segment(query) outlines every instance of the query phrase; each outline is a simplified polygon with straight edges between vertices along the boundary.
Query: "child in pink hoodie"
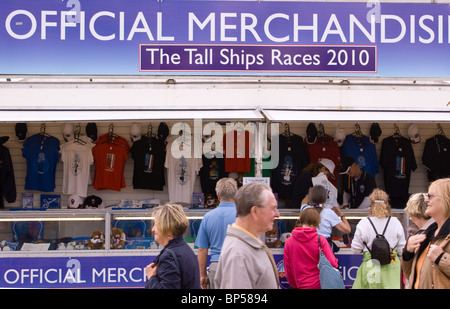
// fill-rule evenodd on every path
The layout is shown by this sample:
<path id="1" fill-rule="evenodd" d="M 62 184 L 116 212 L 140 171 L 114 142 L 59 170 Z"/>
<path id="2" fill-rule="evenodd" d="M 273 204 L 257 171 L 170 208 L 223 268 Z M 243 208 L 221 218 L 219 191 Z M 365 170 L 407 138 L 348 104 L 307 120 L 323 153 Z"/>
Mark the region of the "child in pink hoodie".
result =
<path id="1" fill-rule="evenodd" d="M 284 262 L 285 274 L 291 287 L 298 289 L 320 289 L 319 272 L 318 265 L 320 252 L 319 247 L 317 229 L 320 222 L 320 215 L 314 208 L 307 208 L 301 212 L 297 226 L 292 232 L 292 236 L 287 239 L 284 248 Z M 334 255 L 330 246 L 325 237 L 320 237 L 322 249 L 326 257 L 333 267 L 338 268 L 338 261 Z"/>

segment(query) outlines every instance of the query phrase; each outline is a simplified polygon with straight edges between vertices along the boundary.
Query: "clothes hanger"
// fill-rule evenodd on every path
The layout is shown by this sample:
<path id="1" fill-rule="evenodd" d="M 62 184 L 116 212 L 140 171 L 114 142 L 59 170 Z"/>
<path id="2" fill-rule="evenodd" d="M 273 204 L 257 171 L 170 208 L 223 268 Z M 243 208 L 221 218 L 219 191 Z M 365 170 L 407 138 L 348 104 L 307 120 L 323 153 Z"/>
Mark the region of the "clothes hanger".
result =
<path id="1" fill-rule="evenodd" d="M 319 123 L 318 128 L 318 135 L 317 135 L 319 142 L 321 142 L 323 144 L 327 144 L 327 138 L 326 140 L 327 134 L 325 132 L 324 127 L 322 123 Z"/>
<path id="2" fill-rule="evenodd" d="M 51 137 L 53 136 L 47 133 L 46 132 L 46 124 L 44 123 L 42 123 L 40 129 L 40 135 L 44 137 Z"/>
<path id="3" fill-rule="evenodd" d="M 42 148 L 42 147 L 46 139 L 50 137 L 54 137 L 53 136 L 47 133 L 46 132 L 46 127 L 45 123 L 42 123 L 40 129 L 40 133 L 39 133 L 41 137 L 41 150 Z"/>
<path id="4" fill-rule="evenodd" d="M 77 143 L 83 145 L 83 146 L 86 145 L 86 142 L 80 139 L 81 128 L 80 124 L 79 124 L 75 126 L 74 133 L 74 139 L 73 143 Z"/>
<path id="5" fill-rule="evenodd" d="M 355 131 L 352 135 L 356 137 L 356 143 L 360 146 L 362 147 L 363 145 L 363 136 L 359 123 L 355 123 Z"/>
<path id="6" fill-rule="evenodd" d="M 110 123 L 108 129 L 108 137 L 106 141 L 103 143 L 114 143 L 114 137 L 119 137 L 119 135 L 115 134 L 114 131 L 114 127 L 113 123 Z"/>
<path id="7" fill-rule="evenodd" d="M 445 133 L 444 133 L 443 129 L 439 123 L 437 124 L 438 128 L 438 135 L 441 136 L 446 137 Z"/>
<path id="8" fill-rule="evenodd" d="M 353 134 L 354 136 L 358 138 L 362 138 L 363 135 L 361 131 L 360 125 L 357 123 L 355 123 L 355 130 Z"/>
<path id="9" fill-rule="evenodd" d="M 401 136 L 400 130 L 396 123 L 394 125 L 394 132 L 393 137 L 396 138 L 400 138 Z"/>

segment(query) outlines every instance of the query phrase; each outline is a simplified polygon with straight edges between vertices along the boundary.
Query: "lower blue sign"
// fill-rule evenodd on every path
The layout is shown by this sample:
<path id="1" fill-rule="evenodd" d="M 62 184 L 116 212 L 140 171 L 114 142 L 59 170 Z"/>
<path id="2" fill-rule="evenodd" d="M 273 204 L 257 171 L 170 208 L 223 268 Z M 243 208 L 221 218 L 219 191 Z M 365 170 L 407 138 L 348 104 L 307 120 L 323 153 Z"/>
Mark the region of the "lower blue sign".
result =
<path id="1" fill-rule="evenodd" d="M 8 257 L 0 258 L 0 288 L 143 288 L 146 282 L 145 267 L 155 260 L 156 256 L 93 256 L 91 257 Z M 339 260 L 341 274 L 347 287 L 351 287 L 356 276 L 356 272 L 362 260 L 362 255 L 336 255 Z M 283 255 L 274 255 L 280 274 L 280 288 L 286 288 L 290 287 L 284 275 Z"/>

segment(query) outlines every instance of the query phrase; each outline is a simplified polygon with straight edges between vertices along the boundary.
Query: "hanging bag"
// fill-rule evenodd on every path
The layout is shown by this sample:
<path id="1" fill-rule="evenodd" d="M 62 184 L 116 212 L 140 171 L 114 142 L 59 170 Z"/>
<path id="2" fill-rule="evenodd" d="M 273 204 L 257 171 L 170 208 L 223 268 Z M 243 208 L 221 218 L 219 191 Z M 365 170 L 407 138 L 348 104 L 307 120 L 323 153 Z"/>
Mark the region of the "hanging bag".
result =
<path id="1" fill-rule="evenodd" d="M 346 289 L 341 275 L 338 269 L 334 268 L 330 263 L 323 252 L 320 239 L 320 235 L 318 235 L 320 253 L 318 267 L 320 271 L 319 277 L 320 281 L 321 289 Z"/>

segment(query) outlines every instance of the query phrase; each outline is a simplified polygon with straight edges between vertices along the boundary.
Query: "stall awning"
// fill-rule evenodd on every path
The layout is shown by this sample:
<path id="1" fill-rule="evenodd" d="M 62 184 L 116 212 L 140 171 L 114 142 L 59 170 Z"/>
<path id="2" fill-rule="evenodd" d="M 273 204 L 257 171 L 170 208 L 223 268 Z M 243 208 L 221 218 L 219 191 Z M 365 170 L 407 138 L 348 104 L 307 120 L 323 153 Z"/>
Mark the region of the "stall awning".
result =
<path id="1" fill-rule="evenodd" d="M 228 120 L 239 121 L 251 121 L 262 120 L 263 116 L 255 109 L 150 109 L 140 109 L 134 110 L 114 109 L 110 110 L 100 109 L 81 110 L 69 109 L 62 109 L 58 110 L 52 109 L 18 109 L 14 110 L 10 109 L 6 109 L 0 110 L 0 122 L 47 122 L 56 121 L 60 122 L 95 121 L 117 121 L 162 120 L 193 120 L 198 119 L 214 121 L 224 121 Z"/>
<path id="2" fill-rule="evenodd" d="M 71 109 L 6 109 L 0 110 L 0 122 L 58 122 L 123 121 L 157 120 L 190 121 L 197 119 L 209 121 L 260 121 L 264 119 L 274 122 L 306 122 L 311 121 L 334 122 L 362 122 L 366 121 L 387 122 L 450 122 L 450 111 L 429 111 L 407 110 L 403 111 L 397 110 L 329 110 L 283 109 L 270 109 L 250 108 L 248 109 L 140 109 L 134 110 L 114 109 L 110 110 L 100 109 L 79 110 Z"/>
<path id="3" fill-rule="evenodd" d="M 366 121 L 385 122 L 450 122 L 450 111 L 430 111 L 408 110 L 403 111 L 395 110 L 321 110 L 282 109 L 264 109 L 260 111 L 266 116 L 268 120 L 276 122 L 313 121 L 352 122 L 362 122 Z"/>

